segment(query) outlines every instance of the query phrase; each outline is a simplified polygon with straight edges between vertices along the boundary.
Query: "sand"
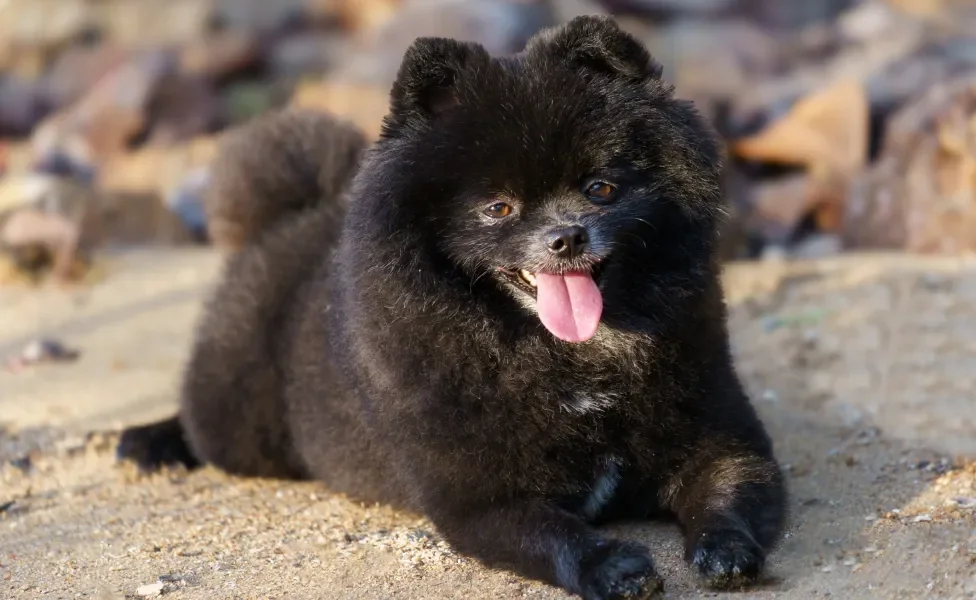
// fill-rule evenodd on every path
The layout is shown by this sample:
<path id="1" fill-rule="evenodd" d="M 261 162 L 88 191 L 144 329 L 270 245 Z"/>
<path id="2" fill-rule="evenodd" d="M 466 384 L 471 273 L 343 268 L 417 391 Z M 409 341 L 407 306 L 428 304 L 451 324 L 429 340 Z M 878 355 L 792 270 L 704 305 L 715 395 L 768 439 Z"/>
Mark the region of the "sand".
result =
<path id="1" fill-rule="evenodd" d="M 0 359 L 39 335 L 53 336 L 81 351 L 80 360 L 0 374 L 0 599 L 127 598 L 219 599 L 242 598 L 318 599 L 567 598 L 561 591 L 455 555 L 426 520 L 382 507 L 355 505 L 315 484 L 232 478 L 210 468 L 191 473 L 176 470 L 146 478 L 114 460 L 115 433 L 120 427 L 164 416 L 173 411 L 180 366 L 186 355 L 194 321 L 219 264 L 211 250 L 152 250 L 127 253 L 108 259 L 106 280 L 89 290 L 0 288 Z M 976 454 L 976 264 L 971 260 L 850 255 L 818 262 L 731 264 L 726 273 L 734 348 L 740 370 L 772 434 L 791 487 L 793 518 L 781 546 L 771 558 L 769 581 L 730 598 L 976 598 L 976 470 L 965 458 Z M 611 532 L 650 544 L 671 598 L 710 597 L 681 560 L 678 532 L 670 525 L 616 525 Z"/>

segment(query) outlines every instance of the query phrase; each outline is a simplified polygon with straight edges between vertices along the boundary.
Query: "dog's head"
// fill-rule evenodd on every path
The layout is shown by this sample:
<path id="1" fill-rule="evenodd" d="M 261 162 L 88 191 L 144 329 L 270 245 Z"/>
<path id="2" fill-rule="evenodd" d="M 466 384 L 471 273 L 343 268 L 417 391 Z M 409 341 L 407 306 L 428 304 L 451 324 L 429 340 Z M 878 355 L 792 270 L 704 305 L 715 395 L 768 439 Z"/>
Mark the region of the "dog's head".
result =
<path id="1" fill-rule="evenodd" d="M 716 217 L 722 208 L 718 183 L 719 153 L 715 138 L 690 103 L 673 99 L 672 88 L 661 80 L 661 69 L 641 44 L 606 17 L 579 17 L 564 26 L 540 33 L 515 57 L 493 58 L 479 45 L 438 38 L 419 38 L 406 53 L 391 94 L 391 109 L 369 165 L 374 186 L 396 191 L 383 210 L 389 234 L 427 235 L 419 242 L 483 284 L 487 281 L 515 296 L 527 310 L 533 310 L 554 336 L 567 341 L 583 341 L 594 335 L 604 308 L 646 291 L 647 278 L 701 268 L 711 257 Z"/>

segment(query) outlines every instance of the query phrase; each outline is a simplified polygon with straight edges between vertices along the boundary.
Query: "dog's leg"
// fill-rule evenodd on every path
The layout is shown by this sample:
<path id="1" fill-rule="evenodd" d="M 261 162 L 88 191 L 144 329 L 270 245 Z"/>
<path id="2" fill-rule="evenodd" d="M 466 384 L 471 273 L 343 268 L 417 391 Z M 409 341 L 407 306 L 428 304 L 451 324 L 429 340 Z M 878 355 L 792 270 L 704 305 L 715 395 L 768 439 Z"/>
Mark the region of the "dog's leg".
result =
<path id="1" fill-rule="evenodd" d="M 475 558 L 490 566 L 506 566 L 525 576 L 545 581 L 559 586 L 588 600 L 597 600 L 649 598 L 663 589 L 662 580 L 657 576 L 648 550 L 638 544 L 601 537 L 576 516 L 540 500 L 502 505 L 473 505 L 448 501 L 449 509 L 433 507 L 430 513 L 435 524 L 456 551 Z"/>
<path id="2" fill-rule="evenodd" d="M 714 587 L 734 587 L 755 581 L 762 571 L 767 553 L 780 539 L 785 520 L 786 490 L 779 466 L 770 458 L 733 442 L 714 441 L 701 447 L 662 491 L 664 504 L 672 510 L 684 532 L 686 557 Z"/>
<path id="3" fill-rule="evenodd" d="M 189 469 L 201 466 L 199 460 L 195 457 L 186 440 L 183 429 L 178 417 L 174 416 L 168 419 L 146 425 L 128 428 L 122 432 L 117 450 L 117 456 L 120 460 L 127 459 L 133 460 L 143 472 L 154 472 L 165 465 L 182 465 Z"/>

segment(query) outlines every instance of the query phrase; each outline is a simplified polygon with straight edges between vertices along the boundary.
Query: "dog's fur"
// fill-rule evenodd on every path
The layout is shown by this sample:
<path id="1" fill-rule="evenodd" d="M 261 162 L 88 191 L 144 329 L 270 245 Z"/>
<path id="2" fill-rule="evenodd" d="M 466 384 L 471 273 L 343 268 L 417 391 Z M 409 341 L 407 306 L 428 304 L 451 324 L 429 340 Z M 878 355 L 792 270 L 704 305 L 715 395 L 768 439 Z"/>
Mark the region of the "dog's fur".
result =
<path id="1" fill-rule="evenodd" d="M 208 462 L 240 475 L 319 478 L 335 490 L 361 498 L 399 503 L 427 514 L 457 551 L 593 599 L 648 596 L 661 588 L 648 551 L 639 544 L 604 537 L 593 525 L 615 519 L 673 515 L 683 530 L 688 558 L 713 585 L 754 581 L 783 529 L 786 491 L 769 439 L 744 393 L 730 356 L 715 232 L 724 208 L 719 188 L 719 153 L 714 136 L 690 104 L 675 99 L 645 48 L 606 18 L 582 17 L 539 35 L 516 57 L 492 58 L 478 45 L 443 39 L 418 39 L 404 56 L 380 139 L 368 152 L 346 201 L 305 174 L 322 155 L 295 153 L 289 136 L 319 135 L 308 147 L 326 147 L 329 130 L 278 128 L 280 137 L 249 130 L 262 161 L 246 161 L 239 194 L 264 194 L 290 209 L 273 215 L 228 264 L 222 284 L 203 319 L 185 377 L 179 418 L 125 432 L 119 452 L 151 468 L 163 462 Z M 532 296 L 497 269 L 545 267 L 537 232 L 570 219 L 588 226 L 605 308 L 595 337 L 578 345 L 559 341 L 540 324 Z M 617 183 L 620 196 L 609 206 L 594 206 L 579 191 L 593 175 Z M 301 185 L 264 186 L 253 179 L 277 160 L 276 180 L 292 171 Z M 516 208 L 505 222 L 487 221 L 481 210 L 499 197 Z M 572 268 L 592 267 L 584 256 Z"/>
<path id="2" fill-rule="evenodd" d="M 287 109 L 255 118 L 247 127 L 231 130 L 221 140 L 217 157 L 212 167 L 213 176 L 204 201 L 209 236 L 218 247 L 234 251 L 253 241 L 256 236 L 283 217 L 316 206 L 323 197 L 336 201 L 353 178 L 367 144 L 364 133 L 351 124 L 321 112 L 298 108 Z"/>

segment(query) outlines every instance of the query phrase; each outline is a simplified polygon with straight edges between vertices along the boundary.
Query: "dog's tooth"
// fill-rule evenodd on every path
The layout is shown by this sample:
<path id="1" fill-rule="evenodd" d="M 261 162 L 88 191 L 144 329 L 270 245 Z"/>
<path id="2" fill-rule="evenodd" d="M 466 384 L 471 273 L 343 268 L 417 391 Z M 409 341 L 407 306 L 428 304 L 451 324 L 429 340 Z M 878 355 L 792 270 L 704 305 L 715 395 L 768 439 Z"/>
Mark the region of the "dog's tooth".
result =
<path id="1" fill-rule="evenodd" d="M 533 286 L 537 285 L 536 284 L 536 279 L 534 275 L 530 272 L 524 269 L 520 269 L 520 274 L 522 277 L 524 279 Z"/>

